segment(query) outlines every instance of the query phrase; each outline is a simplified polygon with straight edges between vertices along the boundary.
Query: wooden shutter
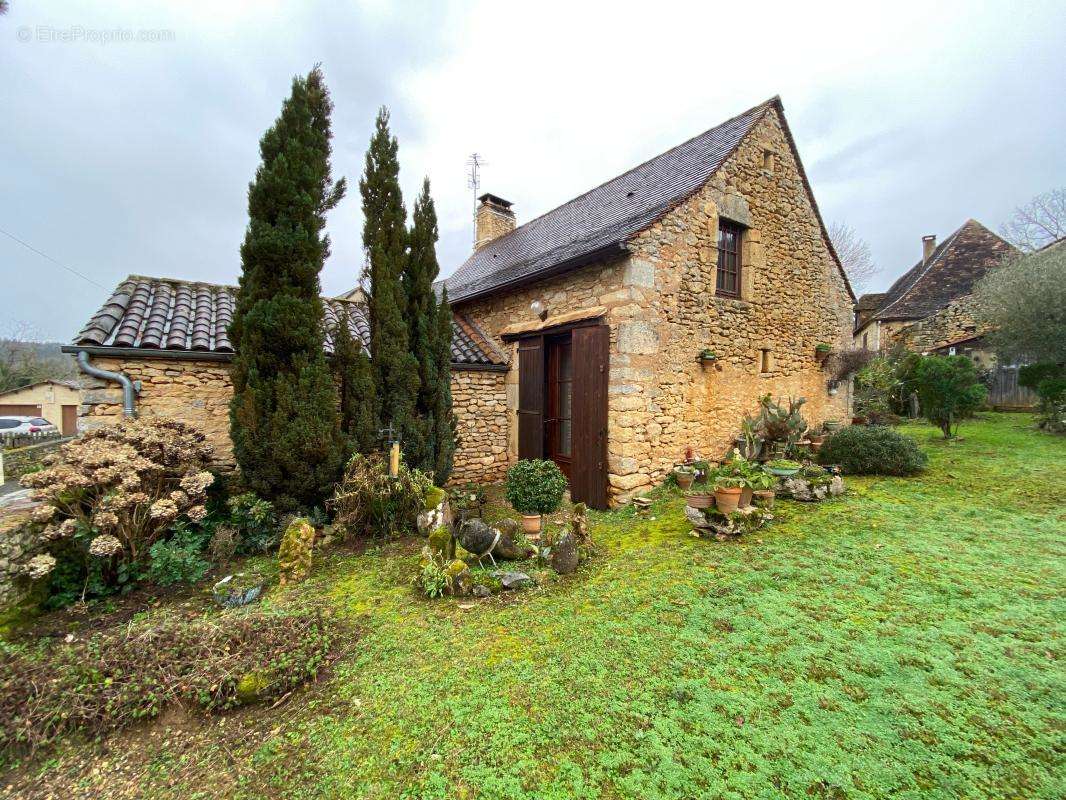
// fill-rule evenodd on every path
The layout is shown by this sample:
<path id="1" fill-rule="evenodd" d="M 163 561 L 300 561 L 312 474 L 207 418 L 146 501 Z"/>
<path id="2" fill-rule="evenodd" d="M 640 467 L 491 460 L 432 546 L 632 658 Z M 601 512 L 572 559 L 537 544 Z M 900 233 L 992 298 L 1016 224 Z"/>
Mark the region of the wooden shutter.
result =
<path id="1" fill-rule="evenodd" d="M 574 328 L 572 342 L 573 365 L 572 421 L 573 449 L 571 484 L 571 497 L 574 502 L 585 502 L 590 508 L 603 509 L 608 508 L 607 473 L 607 430 L 609 355 L 609 327 L 605 325 Z"/>
<path id="2" fill-rule="evenodd" d="M 518 459 L 539 459 L 543 457 L 544 444 L 545 354 L 543 337 L 538 336 L 520 340 L 518 348 L 519 373 L 518 424 Z"/>

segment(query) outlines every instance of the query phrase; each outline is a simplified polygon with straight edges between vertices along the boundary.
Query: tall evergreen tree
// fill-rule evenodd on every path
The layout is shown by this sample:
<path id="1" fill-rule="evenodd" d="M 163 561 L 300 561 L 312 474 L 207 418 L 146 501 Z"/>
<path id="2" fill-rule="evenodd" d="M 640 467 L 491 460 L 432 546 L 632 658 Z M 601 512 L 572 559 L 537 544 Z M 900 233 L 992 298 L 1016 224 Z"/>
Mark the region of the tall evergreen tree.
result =
<path id="1" fill-rule="evenodd" d="M 446 479 L 450 470 L 449 443 L 454 447 L 454 427 L 451 421 L 450 373 L 451 313 L 447 303 L 439 304 L 432 286 L 440 271 L 435 250 L 438 237 L 438 222 L 427 178 L 413 208 L 413 222 L 409 237 L 409 255 L 402 283 L 405 292 L 410 349 L 419 362 L 420 384 L 416 407 L 424 432 L 420 468 L 435 475 L 439 483 Z"/>
<path id="2" fill-rule="evenodd" d="M 436 389 L 432 414 L 434 435 L 434 462 L 433 469 L 437 486 L 444 486 L 451 474 L 456 446 L 456 428 L 450 384 L 451 348 L 453 333 L 453 317 L 445 286 L 440 300 L 436 306 L 436 317 L 433 341 L 433 349 L 436 366 Z"/>
<path id="3" fill-rule="evenodd" d="M 343 315 L 339 318 L 334 337 L 333 365 L 339 396 L 340 426 L 347 443 L 347 452 L 368 453 L 378 448 L 380 423 L 370 359 L 364 350 L 362 342 L 351 335 L 348 315 Z"/>
<path id="4" fill-rule="evenodd" d="M 338 475 L 343 453 L 337 410 L 337 396 L 323 350 L 323 313 L 318 275 L 329 252 L 329 237 L 324 234 L 325 214 L 344 196 L 344 178 L 334 183 L 330 169 L 332 104 L 320 69 L 316 66 L 305 78 L 297 77 L 276 121 L 259 142 L 262 161 L 248 190 L 249 223 L 241 249 L 242 269 L 236 307 L 229 334 L 236 352 L 232 372 L 234 392 L 230 407 L 230 424 L 235 456 L 247 486 L 285 510 L 314 506 L 324 501 Z"/>
<path id="5" fill-rule="evenodd" d="M 404 316 L 406 303 L 401 281 L 407 257 L 406 215 L 399 184 L 398 143 L 389 130 L 389 112 L 383 107 L 377 116 L 374 134 L 367 152 L 364 173 L 360 181 L 364 218 L 363 244 L 366 254 L 369 282 L 368 301 L 371 335 L 371 368 L 382 424 L 392 424 L 401 437 L 404 454 L 410 464 L 420 463 L 422 435 L 416 416 L 416 400 L 419 386 L 418 363 L 409 350 L 408 331 Z"/>

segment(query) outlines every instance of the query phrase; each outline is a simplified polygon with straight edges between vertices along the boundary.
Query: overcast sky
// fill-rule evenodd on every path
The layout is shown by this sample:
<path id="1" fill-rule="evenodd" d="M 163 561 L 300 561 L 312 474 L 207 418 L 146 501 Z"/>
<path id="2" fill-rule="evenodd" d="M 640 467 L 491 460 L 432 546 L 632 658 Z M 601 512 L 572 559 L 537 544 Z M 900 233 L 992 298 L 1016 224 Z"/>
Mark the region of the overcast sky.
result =
<path id="1" fill-rule="evenodd" d="M 438 254 L 445 276 L 455 270 L 470 250 L 473 204 L 464 163 L 474 150 L 485 158 L 481 188 L 513 201 L 521 223 L 753 105 L 779 93 L 825 219 L 849 222 L 869 243 L 883 272 L 873 289 L 882 288 L 918 259 L 922 234 L 946 236 L 971 216 L 996 231 L 1014 207 L 1066 181 L 1066 5 L 1061 1 L 1016 3 L 755 3 L 601 3 L 288 2 L 217 0 L 210 2 L 81 2 L 10 0 L 10 12 L 0 18 L 0 228 L 92 280 L 91 284 L 0 234 L 0 336 L 26 322 L 43 338 L 69 341 L 115 285 L 130 273 L 235 283 L 246 218 L 246 188 L 258 162 L 258 139 L 276 117 L 294 76 L 321 62 L 334 99 L 334 175 L 348 175 L 353 191 L 329 216 L 333 252 L 322 274 L 323 291 L 333 295 L 354 286 L 363 263 L 357 182 L 377 106 L 389 105 L 400 144 L 401 176 L 408 206 L 424 174 L 431 179 L 442 231 Z"/>

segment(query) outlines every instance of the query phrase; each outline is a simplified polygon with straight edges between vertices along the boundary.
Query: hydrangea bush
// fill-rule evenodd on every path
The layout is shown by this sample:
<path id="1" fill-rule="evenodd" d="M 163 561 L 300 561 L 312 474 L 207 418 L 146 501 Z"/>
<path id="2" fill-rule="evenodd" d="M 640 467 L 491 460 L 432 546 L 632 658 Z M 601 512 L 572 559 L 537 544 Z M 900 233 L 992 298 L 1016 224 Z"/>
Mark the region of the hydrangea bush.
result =
<path id="1" fill-rule="evenodd" d="M 127 573 L 144 562 L 154 544 L 169 537 L 180 524 L 201 522 L 207 515 L 206 494 L 215 477 L 206 469 L 213 452 L 202 433 L 182 422 L 160 418 L 130 420 L 94 430 L 63 446 L 43 470 L 22 477 L 22 485 L 31 488 L 31 498 L 42 501 L 32 514 L 41 531 L 39 553 L 25 565 L 24 572 L 34 580 L 48 575 L 61 560 L 79 556 L 84 560 L 87 573 Z"/>

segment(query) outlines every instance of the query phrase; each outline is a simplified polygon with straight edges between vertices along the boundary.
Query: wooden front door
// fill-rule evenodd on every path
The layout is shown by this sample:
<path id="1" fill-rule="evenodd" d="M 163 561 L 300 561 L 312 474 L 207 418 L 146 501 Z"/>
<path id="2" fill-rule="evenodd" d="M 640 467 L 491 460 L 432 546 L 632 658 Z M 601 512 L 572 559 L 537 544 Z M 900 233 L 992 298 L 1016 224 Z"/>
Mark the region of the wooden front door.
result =
<path id="1" fill-rule="evenodd" d="M 61 431 L 64 436 L 74 436 L 77 432 L 77 405 L 61 405 L 62 420 Z"/>
<path id="2" fill-rule="evenodd" d="M 572 403 L 573 367 L 571 335 L 560 336 L 547 340 L 547 415 L 545 421 L 545 455 L 558 465 L 565 476 L 570 480 L 573 449 Z"/>
<path id="3" fill-rule="evenodd" d="M 550 335 L 534 335 L 520 339 L 518 347 L 519 387 L 518 398 L 518 458 L 523 459 L 550 459 L 557 463 L 569 481 L 572 500 L 599 509 L 608 508 L 607 457 L 607 421 L 610 336 L 607 325 L 593 324 L 580 326 Z"/>

